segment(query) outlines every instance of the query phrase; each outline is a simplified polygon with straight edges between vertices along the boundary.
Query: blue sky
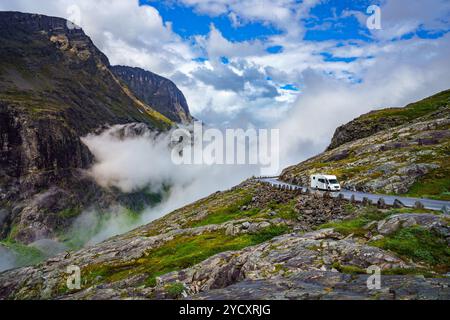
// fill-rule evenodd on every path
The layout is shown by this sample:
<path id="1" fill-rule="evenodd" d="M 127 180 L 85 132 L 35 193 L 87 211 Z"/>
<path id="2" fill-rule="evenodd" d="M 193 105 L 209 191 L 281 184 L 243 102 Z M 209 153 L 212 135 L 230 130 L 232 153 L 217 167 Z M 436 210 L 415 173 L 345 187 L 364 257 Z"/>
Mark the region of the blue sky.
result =
<path id="1" fill-rule="evenodd" d="M 144 6 L 150 6 L 157 9 L 164 23 L 171 26 L 172 31 L 186 41 L 192 41 L 198 37 L 208 37 L 212 27 L 216 29 L 224 39 L 233 43 L 252 42 L 258 42 L 265 46 L 265 52 L 272 55 L 282 54 L 285 49 L 282 43 L 277 43 L 276 39 L 289 34 L 289 30 L 283 24 L 257 17 L 240 17 L 239 12 L 233 11 L 233 5 L 225 6 L 217 12 L 211 12 L 202 8 L 202 1 L 168 1 L 140 0 L 139 5 Z M 310 8 L 307 15 L 298 17 L 290 23 L 304 30 L 288 40 L 292 41 L 315 43 L 323 43 L 334 42 L 330 49 L 351 45 L 359 47 L 365 44 L 369 44 L 381 41 L 364 23 L 364 19 L 368 18 L 367 8 L 371 5 L 383 6 L 387 2 L 382 0 L 323 0 L 318 2 Z M 427 39 L 435 39 L 443 37 L 449 30 L 448 24 L 442 24 L 438 27 L 429 27 L 425 23 L 418 23 L 416 27 L 399 36 L 393 36 L 388 40 L 393 41 L 407 40 L 412 38 Z M 372 59 L 373 55 L 361 56 L 336 56 L 333 49 L 312 53 L 320 57 L 324 63 L 351 63 L 359 59 Z M 300 93 L 301 79 L 295 81 L 287 81 L 283 83 L 277 83 L 278 89 L 282 90 Z M 365 81 L 349 70 L 343 70 L 340 75 L 346 77 L 349 82 L 354 83 Z M 199 50 L 193 61 L 203 63 L 211 58 L 205 50 Z M 223 64 L 228 65 L 233 57 L 221 56 L 218 60 Z M 301 5 L 303 1 L 294 1 L 290 9 L 294 12 L 295 4 Z M 273 84 L 273 77 L 268 76 L 264 78 Z M 335 71 L 326 71 L 330 75 L 336 75 Z M 440 19 L 445 21 L 449 17 L 441 16 Z M 233 19 L 232 15 L 237 18 Z"/>
<path id="2" fill-rule="evenodd" d="M 197 35 L 205 35 L 209 33 L 210 25 L 213 24 L 218 28 L 227 39 L 234 41 L 240 41 L 258 39 L 263 39 L 269 36 L 282 33 L 282 31 L 273 26 L 264 23 L 260 21 L 250 22 L 238 28 L 233 26 L 228 16 L 225 14 L 213 17 L 199 12 L 192 7 L 179 3 L 168 1 L 140 0 L 140 5 L 149 5 L 155 7 L 159 12 L 165 22 L 169 21 L 172 22 L 173 30 L 178 34 L 184 38 L 188 38 Z"/>
<path id="3" fill-rule="evenodd" d="M 234 26 L 228 15 L 231 11 L 226 12 L 213 16 L 198 10 L 194 6 L 190 6 L 181 2 L 174 1 L 140 0 L 140 5 L 148 5 L 157 9 L 165 22 L 171 22 L 174 32 L 186 39 L 198 35 L 208 35 L 212 23 L 219 29 L 224 37 L 231 41 L 241 41 L 259 39 L 264 40 L 271 36 L 284 33 L 282 29 L 270 22 L 259 20 L 247 21 L 239 26 Z M 302 40 L 316 41 L 337 40 L 350 40 L 373 41 L 370 31 L 358 21 L 354 15 L 345 15 L 345 12 L 360 12 L 368 17 L 367 8 L 371 5 L 383 5 L 383 0 L 326 0 L 312 8 L 308 17 L 297 22 L 303 23 L 307 30 Z M 424 38 L 440 37 L 449 31 L 449 27 L 434 30 L 421 27 L 406 35 L 410 37 L 414 35 Z"/>
<path id="4" fill-rule="evenodd" d="M 141 67 L 169 78 L 183 91 L 194 116 L 212 125 L 238 127 L 279 127 L 290 152 L 307 156 L 322 150 L 328 143 L 336 127 L 363 113 L 382 107 L 401 106 L 450 87 L 450 0 L 303 0 L 169 0 L 165 1 L 143 0 L 45 0 L 39 1 L 15 0 L 0 2 L 0 10 L 15 10 L 64 17 L 80 25 L 93 41 L 108 57 L 111 63 Z M 381 13 L 381 30 L 367 28 L 368 8 L 372 5 L 378 5 Z"/>

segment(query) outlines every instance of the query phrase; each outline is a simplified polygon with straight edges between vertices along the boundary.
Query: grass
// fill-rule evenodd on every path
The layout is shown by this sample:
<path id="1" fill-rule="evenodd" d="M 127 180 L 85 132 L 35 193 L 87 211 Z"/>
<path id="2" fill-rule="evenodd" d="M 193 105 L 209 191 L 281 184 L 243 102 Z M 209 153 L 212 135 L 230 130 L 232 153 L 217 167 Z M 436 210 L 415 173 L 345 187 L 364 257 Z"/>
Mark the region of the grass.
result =
<path id="1" fill-rule="evenodd" d="M 416 182 L 412 186 L 409 190 L 406 196 L 429 198 L 439 200 L 450 200 L 450 165 L 430 172 L 421 178 Z"/>
<path id="2" fill-rule="evenodd" d="M 82 271 L 87 283 L 104 282 L 111 282 L 126 278 L 136 274 L 146 274 L 147 278 L 145 282 L 145 286 L 155 286 L 157 277 L 172 271 L 184 269 L 199 263 L 212 256 L 218 253 L 226 251 L 243 249 L 243 248 L 261 243 L 281 234 L 288 232 L 288 227 L 284 226 L 272 226 L 253 234 L 243 234 L 236 236 L 227 236 L 223 231 L 219 231 L 193 236 L 183 235 L 165 243 L 160 247 L 149 251 L 145 256 L 130 262 L 113 266 L 103 265 L 93 265 Z"/>
<path id="3" fill-rule="evenodd" d="M 174 283 L 167 285 L 166 290 L 169 296 L 170 297 L 175 299 L 176 298 L 180 297 L 183 292 L 185 289 L 183 284 L 179 282 L 175 282 L 177 283 Z"/>
<path id="4" fill-rule="evenodd" d="M 356 266 L 346 265 L 341 265 L 340 263 L 334 262 L 336 263 L 333 263 L 332 267 L 339 271 L 339 272 L 349 274 L 366 274 L 366 270 Z"/>
<path id="5" fill-rule="evenodd" d="M 391 235 L 379 240 L 370 243 L 371 245 L 394 252 L 402 257 L 409 258 L 416 262 L 423 262 L 432 266 L 441 271 L 448 272 L 450 269 L 450 249 L 445 239 L 441 237 L 432 231 L 423 228 L 418 226 L 404 228 L 399 230 Z"/>
<path id="6" fill-rule="evenodd" d="M 80 215 L 82 211 L 83 210 L 79 207 L 70 207 L 72 208 L 67 208 L 58 212 L 58 214 L 60 217 L 68 219 L 76 217 Z"/>
<path id="7" fill-rule="evenodd" d="M 448 105 L 449 101 L 450 94 L 450 90 L 446 90 L 417 102 L 410 104 L 403 108 L 393 108 L 380 110 L 367 115 L 363 116 L 364 117 L 371 120 L 378 120 L 382 118 L 397 117 L 401 117 L 406 119 L 404 120 L 410 120 L 418 118 L 427 114 L 435 111 L 443 106 Z"/>
<path id="8" fill-rule="evenodd" d="M 271 211 L 275 211 L 277 214 L 272 217 L 274 218 L 282 218 L 288 220 L 296 220 L 298 215 L 298 214 L 294 209 L 296 203 L 296 199 L 293 199 L 286 203 L 277 203 L 273 201 L 269 203 L 268 207 Z"/>
<path id="9" fill-rule="evenodd" d="M 318 229 L 330 228 L 334 228 L 338 232 L 344 235 L 354 234 L 356 236 L 363 236 L 368 230 L 364 229 L 364 226 L 373 221 L 378 221 L 383 219 L 389 215 L 390 213 L 383 212 L 373 207 L 369 207 L 367 208 L 363 208 L 363 211 L 357 218 L 340 221 L 334 222 L 329 222 L 319 226 Z M 349 210 L 357 210 L 355 209 L 349 206 Z"/>
<path id="10" fill-rule="evenodd" d="M 204 218 L 200 221 L 195 221 L 189 224 L 190 227 L 196 227 L 208 225 L 213 224 L 220 224 L 231 220 L 235 220 L 250 217 L 255 215 L 259 213 L 260 209 L 254 208 L 247 210 L 241 210 L 241 207 L 247 205 L 251 202 L 252 198 L 252 194 L 246 194 L 241 198 L 230 205 L 214 209 Z"/>

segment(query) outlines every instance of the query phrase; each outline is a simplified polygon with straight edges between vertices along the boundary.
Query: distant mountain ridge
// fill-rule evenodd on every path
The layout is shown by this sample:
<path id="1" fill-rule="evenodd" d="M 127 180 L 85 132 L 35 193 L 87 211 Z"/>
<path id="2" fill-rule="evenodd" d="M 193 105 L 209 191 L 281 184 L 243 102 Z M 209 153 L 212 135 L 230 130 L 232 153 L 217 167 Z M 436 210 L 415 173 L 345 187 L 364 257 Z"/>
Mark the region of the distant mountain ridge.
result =
<path id="1" fill-rule="evenodd" d="M 383 130 L 396 127 L 410 121 L 430 113 L 440 107 L 448 103 L 449 90 L 447 90 L 417 102 L 412 103 L 402 108 L 390 108 L 372 111 L 357 118 L 337 128 L 327 149 L 332 150 L 345 143 L 367 137 Z"/>
<path id="2" fill-rule="evenodd" d="M 137 97 L 156 110 L 171 120 L 178 123 L 190 123 L 193 119 L 190 114 L 188 105 L 185 97 L 183 94 L 172 81 L 149 71 L 137 67 L 119 66 L 113 66 L 111 69 L 115 75 L 123 81 L 135 93 Z"/>

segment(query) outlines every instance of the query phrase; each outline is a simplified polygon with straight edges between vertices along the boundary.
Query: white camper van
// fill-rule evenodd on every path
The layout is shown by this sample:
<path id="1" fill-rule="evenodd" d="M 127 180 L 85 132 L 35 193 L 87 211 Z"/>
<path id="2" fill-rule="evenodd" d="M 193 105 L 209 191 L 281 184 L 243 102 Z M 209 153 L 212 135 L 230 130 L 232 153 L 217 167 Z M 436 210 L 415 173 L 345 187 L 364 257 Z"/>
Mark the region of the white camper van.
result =
<path id="1" fill-rule="evenodd" d="M 315 175 L 311 175 L 310 178 L 310 187 L 314 189 L 332 191 L 340 191 L 341 189 L 340 185 L 335 175 L 329 175 L 317 174 Z"/>

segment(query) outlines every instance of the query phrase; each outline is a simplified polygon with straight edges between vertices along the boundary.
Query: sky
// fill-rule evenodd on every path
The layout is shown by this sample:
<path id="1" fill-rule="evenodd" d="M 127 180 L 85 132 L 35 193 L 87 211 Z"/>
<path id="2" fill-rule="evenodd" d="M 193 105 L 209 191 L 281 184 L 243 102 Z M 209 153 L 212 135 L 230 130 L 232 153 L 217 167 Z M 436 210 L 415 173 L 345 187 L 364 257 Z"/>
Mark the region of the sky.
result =
<path id="1" fill-rule="evenodd" d="M 296 163 L 325 149 L 336 127 L 370 110 L 386 107 L 401 106 L 450 87 L 450 34 L 450 0 L 420 0 L 414 1 L 392 0 L 214 0 L 102 0 L 98 1 L 82 0 L 0 0 L 0 10 L 16 10 L 65 17 L 80 25 L 96 44 L 109 58 L 111 63 L 142 67 L 172 79 L 186 95 L 192 114 L 212 126 L 242 128 L 279 128 L 283 144 L 281 148 L 283 165 Z M 373 4 L 380 8 L 381 29 L 369 29 L 367 25 L 368 9 Z"/>

